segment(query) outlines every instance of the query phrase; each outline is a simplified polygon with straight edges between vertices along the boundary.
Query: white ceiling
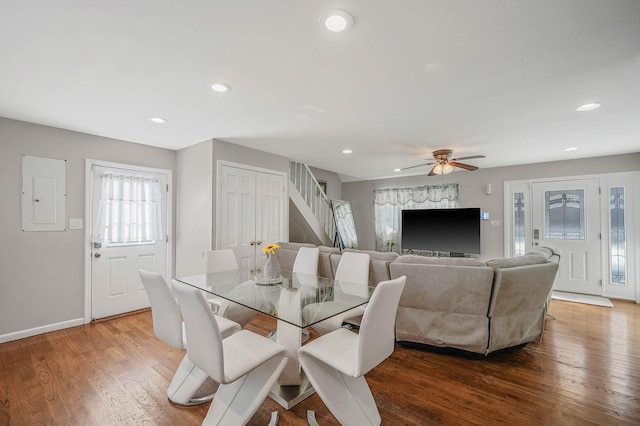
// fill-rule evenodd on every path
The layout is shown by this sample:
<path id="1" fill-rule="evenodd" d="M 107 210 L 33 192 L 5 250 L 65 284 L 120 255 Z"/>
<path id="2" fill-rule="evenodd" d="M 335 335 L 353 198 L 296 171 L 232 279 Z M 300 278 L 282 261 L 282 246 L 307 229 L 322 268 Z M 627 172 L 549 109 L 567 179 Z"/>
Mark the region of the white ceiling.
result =
<path id="1" fill-rule="evenodd" d="M 394 174 L 393 169 L 420 164 L 437 148 L 453 148 L 455 157 L 482 154 L 488 158 L 468 161 L 482 168 L 640 151 L 640 0 L 391 0 L 314 1 L 286 0 L 175 1 L 0 0 L 0 116 L 176 150 L 213 138 L 275 153 L 341 174 L 346 181 L 429 172 L 427 167 Z M 335 34 L 323 29 L 319 17 L 333 7 L 351 12 L 356 24 L 347 32 Z M 219 95 L 206 87 L 212 81 L 227 82 L 234 90 Z M 601 109 L 580 113 L 573 110 L 579 105 L 595 101 L 603 103 Z M 150 116 L 162 116 L 169 121 L 159 126 L 146 120 Z M 576 152 L 562 152 L 568 146 L 580 147 Z M 343 148 L 352 148 L 353 155 L 340 154 Z"/>

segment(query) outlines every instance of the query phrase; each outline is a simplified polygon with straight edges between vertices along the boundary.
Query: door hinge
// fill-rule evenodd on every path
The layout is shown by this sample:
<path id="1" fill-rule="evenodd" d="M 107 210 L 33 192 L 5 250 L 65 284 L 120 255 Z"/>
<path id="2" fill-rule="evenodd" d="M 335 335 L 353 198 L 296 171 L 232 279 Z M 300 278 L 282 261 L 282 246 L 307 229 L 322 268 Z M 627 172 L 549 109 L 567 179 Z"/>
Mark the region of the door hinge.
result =
<path id="1" fill-rule="evenodd" d="M 167 183 L 166 187 L 166 191 L 168 194 L 169 190 L 169 186 Z"/>
<path id="2" fill-rule="evenodd" d="M 600 278 L 599 282 L 599 286 L 601 286 L 602 288 L 603 283 L 602 285 L 603 282 Z"/>
<path id="3" fill-rule="evenodd" d="M 165 238 L 165 242 L 169 243 L 167 242 L 169 242 L 169 238 L 167 234 L 166 236 Z"/>
<path id="4" fill-rule="evenodd" d="M 600 240 L 602 240 L 602 233 L 599 233 L 598 235 Z"/>
<path id="5" fill-rule="evenodd" d="M 598 193 L 601 194 L 601 187 L 598 188 Z"/>

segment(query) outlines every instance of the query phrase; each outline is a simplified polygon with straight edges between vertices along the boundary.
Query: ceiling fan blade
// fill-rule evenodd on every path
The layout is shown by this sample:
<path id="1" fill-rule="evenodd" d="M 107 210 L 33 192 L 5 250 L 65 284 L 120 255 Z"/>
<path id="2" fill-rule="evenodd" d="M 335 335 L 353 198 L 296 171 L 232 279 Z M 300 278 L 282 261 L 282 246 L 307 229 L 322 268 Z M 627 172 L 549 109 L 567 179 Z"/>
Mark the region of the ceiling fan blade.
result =
<path id="1" fill-rule="evenodd" d="M 478 167 L 461 163 L 460 163 L 453 161 L 449 161 L 449 164 L 453 166 L 461 168 L 472 171 L 478 170 Z"/>
<path id="2" fill-rule="evenodd" d="M 470 159 L 485 158 L 487 158 L 483 155 L 472 155 L 474 156 L 470 156 L 455 158 L 449 161 L 467 160 Z"/>
<path id="3" fill-rule="evenodd" d="M 404 168 L 401 169 L 402 171 L 418 167 L 422 167 L 428 165 L 428 163 L 425 163 L 417 165 Z"/>
<path id="4" fill-rule="evenodd" d="M 436 164 L 438 162 L 431 162 L 429 163 L 425 163 L 417 165 L 404 168 L 400 169 L 402 171 L 418 167 L 420 167 L 428 165 Z"/>
<path id="5" fill-rule="evenodd" d="M 433 167 L 430 171 L 427 176 L 433 176 L 437 174 L 435 172 L 434 174 L 435 167 L 438 165 L 436 164 L 437 165 Z"/>

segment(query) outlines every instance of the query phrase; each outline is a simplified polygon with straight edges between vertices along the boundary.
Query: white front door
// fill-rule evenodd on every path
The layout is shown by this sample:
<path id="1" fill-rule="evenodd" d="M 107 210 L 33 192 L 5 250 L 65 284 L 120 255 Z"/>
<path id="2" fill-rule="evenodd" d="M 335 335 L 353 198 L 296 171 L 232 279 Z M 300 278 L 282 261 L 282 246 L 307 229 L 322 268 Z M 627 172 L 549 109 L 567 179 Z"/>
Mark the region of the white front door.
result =
<path id="1" fill-rule="evenodd" d="M 554 286 L 554 290 L 597 295 L 602 295 L 601 276 L 601 238 L 599 179 L 571 180 L 533 183 L 533 231 L 532 236 L 534 245 L 549 246 L 560 252 L 561 258 L 557 277 Z"/>
<path id="2" fill-rule="evenodd" d="M 252 270 L 259 268 L 264 264 L 265 258 L 262 249 L 263 245 L 285 240 L 286 236 L 285 223 L 285 217 L 286 200 L 285 185 L 286 175 L 276 172 L 272 173 L 224 164 L 220 166 L 219 176 L 218 203 L 218 248 L 232 248 L 236 254 L 238 260 L 242 267 Z"/>
<path id="3" fill-rule="evenodd" d="M 160 186 L 162 231 L 163 237 L 159 240 L 139 242 L 89 242 L 91 249 L 90 279 L 91 283 L 91 319 L 106 317 L 149 307 L 149 300 L 139 278 L 139 269 L 161 273 L 167 280 L 168 276 L 168 248 L 167 237 L 168 233 L 167 206 L 168 176 L 166 172 L 155 172 L 144 170 L 93 165 L 92 168 L 90 229 L 95 233 L 95 227 L 99 225 L 98 215 L 103 177 L 107 174 L 137 177 L 157 180 Z M 120 219 L 125 226 L 142 226 L 124 217 Z"/>

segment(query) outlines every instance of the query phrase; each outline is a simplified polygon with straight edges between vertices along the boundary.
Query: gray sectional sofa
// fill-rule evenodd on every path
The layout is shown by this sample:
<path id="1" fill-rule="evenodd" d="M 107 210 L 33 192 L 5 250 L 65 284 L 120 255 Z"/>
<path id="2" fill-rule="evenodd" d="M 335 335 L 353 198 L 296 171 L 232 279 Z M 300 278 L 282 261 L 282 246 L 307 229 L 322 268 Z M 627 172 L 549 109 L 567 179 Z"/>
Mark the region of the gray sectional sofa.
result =
<path id="1" fill-rule="evenodd" d="M 552 248 L 540 247 L 532 252 L 520 257 L 494 259 L 486 262 L 470 258 L 429 257 L 370 251 L 363 251 L 371 256 L 370 285 L 405 275 L 407 279 L 396 317 L 396 338 L 398 342 L 459 350 L 484 355 L 500 349 L 516 346 L 540 339 L 543 331 L 546 306 L 557 271 L 559 256 Z M 321 246 L 318 274 L 330 278 L 334 276 L 341 254 L 337 248 Z M 299 247 L 313 245 L 300 243 L 279 243 L 283 247 L 276 252 L 284 274 L 289 275 Z"/>

